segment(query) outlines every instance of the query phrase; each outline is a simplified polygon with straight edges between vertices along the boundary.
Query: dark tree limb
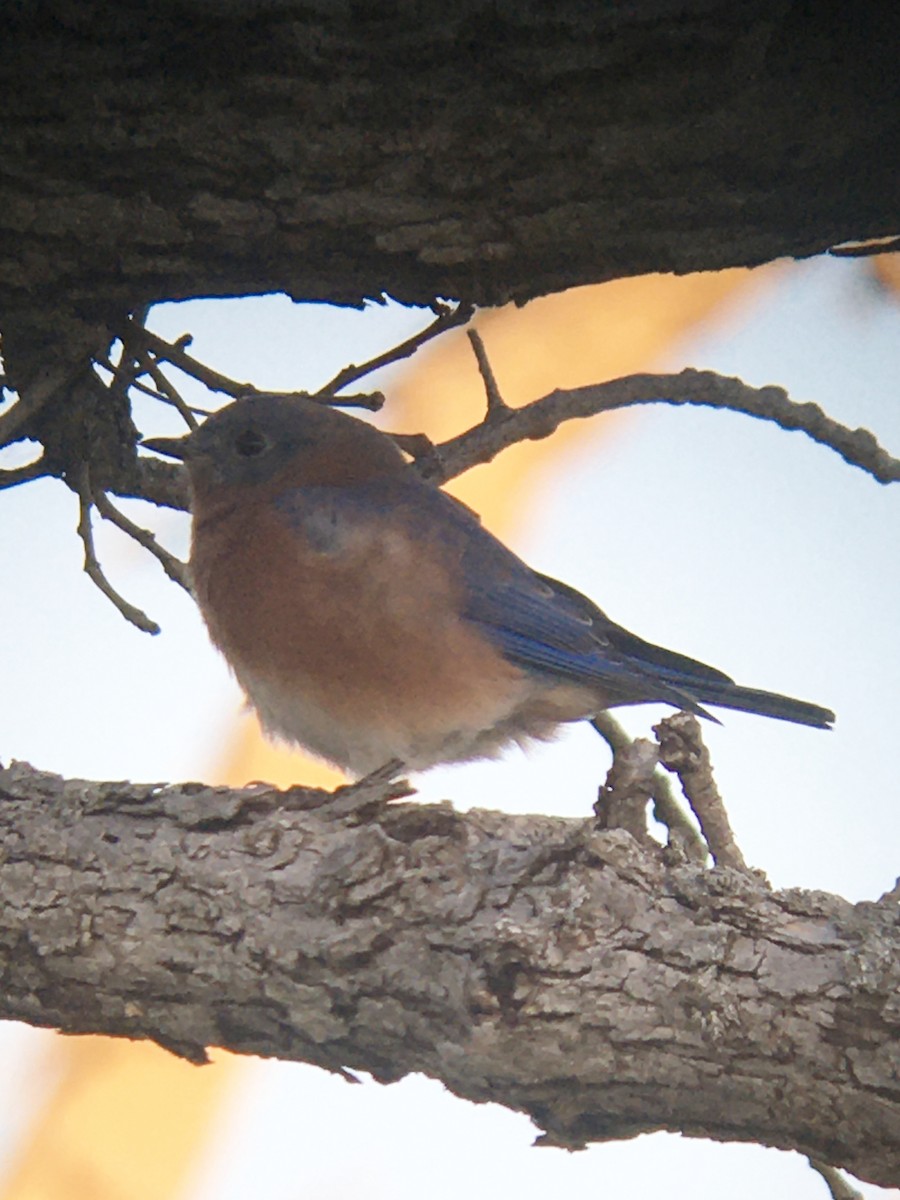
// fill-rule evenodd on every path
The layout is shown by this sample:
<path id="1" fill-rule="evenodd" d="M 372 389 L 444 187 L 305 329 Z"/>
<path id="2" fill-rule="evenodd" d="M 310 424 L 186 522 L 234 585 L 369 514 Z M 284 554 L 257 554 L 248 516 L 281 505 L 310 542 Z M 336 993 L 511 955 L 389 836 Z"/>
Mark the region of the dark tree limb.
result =
<path id="1" fill-rule="evenodd" d="M 7 98 L 0 136 L 0 315 L 66 301 L 91 318 L 158 300 L 282 291 L 296 297 L 357 304 L 386 292 L 406 302 L 428 303 L 443 295 L 489 305 L 634 273 L 712 269 L 814 253 L 842 243 L 898 235 L 895 147 L 900 137 L 896 8 L 859 5 L 851 25 L 840 7 L 762 0 L 738 10 L 724 0 L 589 6 L 579 2 L 497 4 L 474 0 L 456 6 L 425 0 L 403 10 L 375 1 L 360 9 L 294 0 L 233 0 L 226 6 L 191 0 L 165 7 L 83 0 L 77 5 L 46 1 L 9 7 L 0 55 L 0 87 Z"/>
<path id="2" fill-rule="evenodd" d="M 528 1112 L 552 1143 L 571 1147 L 658 1129 L 793 1149 L 883 1186 L 900 1183 L 900 924 L 895 901 L 853 904 L 821 893 L 771 891 L 758 879 L 734 870 L 668 862 L 663 848 L 641 847 L 623 830 L 599 831 L 594 822 L 383 803 L 383 796 L 256 787 L 240 790 L 64 781 L 21 764 L 0 771 L 0 957 L 3 1016 L 63 1029 L 150 1038 L 199 1062 L 210 1045 L 316 1063 L 334 1070 L 367 1070 L 386 1082 L 416 1070 L 441 1080 L 456 1094 Z"/>

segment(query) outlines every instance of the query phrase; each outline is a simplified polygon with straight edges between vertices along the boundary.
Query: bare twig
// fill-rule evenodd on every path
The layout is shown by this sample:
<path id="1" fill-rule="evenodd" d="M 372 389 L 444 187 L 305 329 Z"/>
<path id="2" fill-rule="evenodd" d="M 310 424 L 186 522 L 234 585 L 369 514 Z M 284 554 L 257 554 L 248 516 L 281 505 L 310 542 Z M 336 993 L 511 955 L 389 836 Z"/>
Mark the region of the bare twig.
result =
<path id="1" fill-rule="evenodd" d="M 436 319 L 423 330 L 390 350 L 359 365 L 348 365 L 314 394 L 319 398 L 331 395 L 359 379 L 381 368 L 411 356 L 422 346 L 450 329 L 468 323 L 474 311 L 474 306 L 460 302 L 455 309 L 442 305 L 435 305 Z"/>
<path id="2" fill-rule="evenodd" d="M 509 409 L 501 419 L 487 420 L 437 447 L 439 453 L 423 468 L 423 473 L 441 483 L 481 463 L 489 462 L 507 447 L 527 439 L 538 440 L 549 436 L 565 421 L 642 404 L 698 405 L 739 412 L 775 423 L 783 429 L 801 431 L 883 483 L 900 481 L 900 462 L 881 447 L 868 429 L 851 430 L 828 417 L 816 404 L 793 402 L 782 387 L 753 388 L 738 379 L 724 377 L 711 372 L 687 369 L 675 375 L 639 374 L 571 390 L 558 390 L 527 405 Z"/>
<path id="3" fill-rule="evenodd" d="M 133 353 L 138 357 L 149 351 L 160 361 L 166 361 L 204 384 L 209 390 L 226 394 L 233 398 L 256 393 L 254 386 L 248 383 L 239 383 L 207 366 L 184 351 L 179 341 L 171 343 L 133 322 L 129 321 L 122 335 L 124 341 L 133 346 Z"/>
<path id="4" fill-rule="evenodd" d="M 864 1200 L 862 1193 L 850 1185 L 844 1177 L 838 1170 L 819 1160 L 810 1157 L 808 1161 L 811 1168 L 820 1174 L 828 1187 L 832 1200 Z"/>
<path id="5" fill-rule="evenodd" d="M 703 834 L 716 864 L 747 871 L 747 866 L 734 839 L 723 801 L 714 781 L 709 753 L 703 742 L 699 722 L 694 715 L 686 712 L 680 712 L 662 720 L 654 729 L 659 742 L 661 764 L 679 777 L 684 794 L 697 818 Z"/>
<path id="6" fill-rule="evenodd" d="M 321 391 L 314 393 L 306 391 L 253 391 L 246 394 L 257 399 L 269 398 L 314 400 L 329 407 L 346 408 L 351 407 L 373 412 L 378 412 L 384 407 L 385 397 L 381 391 L 363 392 L 335 396 Z"/>
<path id="7" fill-rule="evenodd" d="M 192 594 L 188 565 L 161 546 L 154 535 L 132 521 L 113 505 L 106 493 L 100 492 L 93 495 L 93 502 L 101 516 L 115 525 L 154 556 L 159 561 L 168 577 Z"/>
<path id="8" fill-rule="evenodd" d="M 159 366 L 149 351 L 140 356 L 139 362 L 141 368 L 149 374 L 164 400 L 173 405 L 179 413 L 190 430 L 197 429 L 199 424 L 193 411 Z"/>
<path id="9" fill-rule="evenodd" d="M 250 383 L 234 380 L 200 362 L 184 350 L 184 345 L 190 344 L 190 336 L 186 335 L 171 343 L 140 326 L 130 323 L 122 337 L 135 344 L 138 357 L 156 383 L 158 391 L 148 393 L 159 399 L 168 399 L 182 414 L 190 425 L 194 414 L 209 415 L 205 410 L 186 403 L 159 367 L 159 362 L 168 362 L 212 391 L 223 393 L 234 399 L 248 397 L 315 398 L 339 407 L 355 407 L 378 412 L 384 403 L 384 394 L 375 391 L 337 397 L 331 394 L 331 385 L 327 385 L 314 394 L 304 390 L 282 391 L 260 390 Z M 135 383 L 143 391 L 147 391 L 146 387 Z"/>
<path id="10" fill-rule="evenodd" d="M 594 806 L 600 829 L 624 829 L 643 845 L 648 845 L 651 840 L 647 829 L 646 809 L 654 790 L 653 780 L 658 760 L 659 748 L 648 739 L 637 739 L 620 748 L 615 757 Z"/>
<path id="11" fill-rule="evenodd" d="M 79 519 L 77 531 L 84 548 L 84 571 L 95 585 L 113 604 L 126 619 L 140 630 L 154 635 L 160 632 L 160 627 L 141 610 L 132 605 L 117 593 L 105 577 L 95 551 L 91 518 L 91 510 L 93 506 L 89 468 L 87 464 L 83 464 L 79 480 Z"/>
<path id="12" fill-rule="evenodd" d="M 874 256 L 889 252 L 895 252 L 900 249 L 900 235 L 890 235 L 885 237 L 869 239 L 864 241 L 852 241 L 843 243 L 830 247 L 827 253 L 832 256 L 839 257 L 861 257 Z"/>
<path id="13" fill-rule="evenodd" d="M 344 408 L 348 407 L 357 408 L 373 412 L 379 412 L 384 406 L 386 398 L 382 392 L 378 391 L 370 392 L 348 393 L 340 396 L 327 396 L 317 392 L 312 398 L 326 400 L 330 407 Z"/>
<path id="14" fill-rule="evenodd" d="M 710 851 L 674 794 L 670 777 L 656 769 L 652 775 L 650 796 L 653 804 L 653 817 L 668 830 L 669 847 L 677 847 L 688 859 L 698 862 L 705 862 Z M 590 722 L 596 731 L 607 743 L 614 756 L 626 751 L 633 742 L 622 725 L 606 710 L 596 715 Z"/>
<path id="15" fill-rule="evenodd" d="M 139 378 L 133 378 L 129 385 L 129 389 L 134 389 L 162 403 L 170 403 L 169 398 L 155 388 L 140 382 Z M 117 365 L 112 362 L 108 356 L 99 355 L 94 358 L 94 363 L 115 376 L 118 369 Z"/>
<path id="16" fill-rule="evenodd" d="M 509 411 L 510 407 L 502 397 L 482 339 L 477 330 L 472 329 L 467 332 L 477 360 L 480 373 L 485 386 L 487 402 L 486 420 L 496 419 Z"/>
<path id="17" fill-rule="evenodd" d="M 33 462 L 20 467 L 0 470 L 0 490 L 18 485 L 46 475 L 47 471 L 43 455 Z"/>
<path id="18" fill-rule="evenodd" d="M 434 453 L 435 449 L 434 445 L 425 434 L 414 434 L 392 433 L 391 438 L 401 449 L 415 459 L 420 459 Z"/>

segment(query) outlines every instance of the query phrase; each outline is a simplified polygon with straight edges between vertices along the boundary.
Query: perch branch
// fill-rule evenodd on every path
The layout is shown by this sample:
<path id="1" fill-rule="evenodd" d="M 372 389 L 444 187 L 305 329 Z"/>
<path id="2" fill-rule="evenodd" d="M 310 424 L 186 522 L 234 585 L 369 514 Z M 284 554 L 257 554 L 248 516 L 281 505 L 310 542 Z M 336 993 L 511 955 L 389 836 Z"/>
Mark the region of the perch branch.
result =
<path id="1" fill-rule="evenodd" d="M 489 1100 L 531 1115 L 551 1143 L 573 1147 L 659 1129 L 793 1149 L 878 1184 L 900 1184 L 900 935 L 895 902 L 850 904 L 819 892 L 773 892 L 754 876 L 671 861 L 660 846 L 641 847 L 624 830 L 598 831 L 595 821 L 504 814 L 388 800 L 394 781 L 384 780 L 370 795 L 258 786 L 241 789 L 65 781 L 19 764 L 0 771 L 0 953 L 4 972 L 0 1016 L 66 1030 L 150 1038 L 196 1061 L 210 1045 L 370 1073 L 383 1082 L 421 1071 L 473 1102 Z"/>

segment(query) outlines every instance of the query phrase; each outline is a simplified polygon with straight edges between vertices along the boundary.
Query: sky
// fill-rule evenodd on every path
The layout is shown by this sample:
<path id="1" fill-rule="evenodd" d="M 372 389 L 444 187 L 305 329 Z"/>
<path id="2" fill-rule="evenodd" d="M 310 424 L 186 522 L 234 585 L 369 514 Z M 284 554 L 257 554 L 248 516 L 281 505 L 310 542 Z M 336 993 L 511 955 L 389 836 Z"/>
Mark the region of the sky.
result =
<path id="1" fill-rule="evenodd" d="M 894 695 L 900 674 L 900 488 L 884 487 L 810 440 L 741 415 L 659 405 L 636 412 L 613 442 L 594 440 L 590 427 L 535 497 L 511 544 L 532 565 L 581 589 L 634 633 L 727 670 L 740 682 L 792 694 L 833 708 L 839 717 L 832 734 L 729 712 L 722 726 L 703 729 L 743 855 L 777 885 L 838 891 L 851 900 L 874 899 L 893 885 L 900 868 L 900 799 L 896 780 Z M 798 1155 L 659 1134 L 573 1153 L 529 1147 L 536 1130 L 520 1115 L 456 1100 L 430 1079 L 353 1087 L 302 1064 L 262 1063 L 248 1070 L 186 1186 L 183 1200 L 234 1200 L 252 1194 L 274 1200 L 344 1196 L 363 1186 L 368 1199 L 469 1196 L 620 1195 L 742 1199 L 823 1197 L 824 1185 Z M 98 529 L 98 547 L 112 583 L 163 625 L 154 639 L 129 628 L 82 574 L 75 500 L 60 483 L 44 481 L 1 494 L 0 554 L 6 581 L 0 597 L 0 761 L 16 757 L 68 775 L 159 781 L 205 777 L 222 761 L 242 697 L 207 639 L 190 599 L 166 581 L 156 564 L 113 529 Z M 860 262 L 818 258 L 785 271 L 777 287 L 672 349 L 653 369 L 710 368 L 755 384 L 780 383 L 798 400 L 814 400 L 838 421 L 870 428 L 893 454 L 900 454 L 900 305 L 880 298 Z M 392 304 L 359 311 L 295 305 L 283 297 L 160 306 L 148 323 L 165 337 L 193 332 L 192 353 L 221 371 L 264 388 L 316 388 L 347 361 L 358 362 L 422 326 L 429 317 Z M 587 726 L 576 726 L 555 742 L 490 763 L 436 769 L 415 780 L 423 800 L 576 816 L 588 812 L 609 761 L 603 744 Z M 133 502 L 127 512 L 157 529 L 174 550 L 187 553 L 187 518 Z M 618 713 L 630 732 L 644 735 L 665 710 L 647 706 Z M 0 1081 L 0 1147 L 13 1136 L 9 1087 Z M 0 1043 L 27 1063 L 29 1035 L 6 1025 Z M 147 435 L 177 431 L 147 404 L 137 414 Z"/>

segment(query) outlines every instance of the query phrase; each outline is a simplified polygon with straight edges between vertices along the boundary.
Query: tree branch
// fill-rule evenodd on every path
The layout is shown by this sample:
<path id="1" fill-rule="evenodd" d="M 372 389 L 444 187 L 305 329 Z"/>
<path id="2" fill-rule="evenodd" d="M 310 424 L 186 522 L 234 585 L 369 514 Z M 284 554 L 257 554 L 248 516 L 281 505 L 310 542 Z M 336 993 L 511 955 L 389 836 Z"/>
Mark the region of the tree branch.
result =
<path id="1" fill-rule="evenodd" d="M 0 933 L 4 978 L 2 1015 L 67 1030 L 151 1038 L 197 1061 L 209 1045 L 320 1064 L 334 1070 L 367 1070 L 385 1082 L 418 1070 L 441 1080 L 458 1095 L 527 1111 L 555 1144 L 575 1146 L 656 1129 L 791 1148 L 878 1184 L 900 1183 L 900 939 L 895 902 L 852 904 L 820 893 L 770 892 L 760 880 L 729 869 L 667 864 L 665 849 L 639 846 L 625 831 L 597 831 L 594 821 L 453 811 L 448 805 L 391 804 L 298 788 L 281 793 L 262 785 L 240 790 L 68 782 L 20 764 L 0 771 Z"/>
<path id="2" fill-rule="evenodd" d="M 867 429 L 852 430 L 831 419 L 816 404 L 794 402 L 780 386 L 754 388 L 737 379 L 688 368 L 675 375 L 638 374 L 574 389 L 559 389 L 524 406 L 487 415 L 480 424 L 436 447 L 434 455 L 423 466 L 423 473 L 441 483 L 479 464 L 490 461 L 505 449 L 525 439 L 540 440 L 553 434 L 563 422 L 642 404 L 696 405 L 733 411 L 772 422 L 789 431 L 799 431 L 839 454 L 846 462 L 865 471 L 882 484 L 900 481 L 900 461 L 883 449 Z"/>
<path id="3" fill-rule="evenodd" d="M 349 365 L 340 371 L 315 394 L 317 398 L 329 398 L 350 384 L 379 369 L 410 357 L 424 345 L 455 327 L 465 325 L 471 318 L 474 312 L 474 306 L 462 302 L 454 307 L 438 303 L 433 306 L 436 313 L 435 319 L 425 328 L 391 349 L 359 365 Z"/>
<path id="4" fill-rule="evenodd" d="M 88 464 L 83 464 L 78 487 L 79 505 L 79 517 L 77 531 L 83 545 L 84 553 L 83 569 L 101 593 L 106 596 L 123 617 L 141 631 L 154 635 L 160 633 L 160 627 L 142 611 L 123 598 L 111 585 L 104 574 L 95 550 L 91 515 L 94 501 Z"/>
<path id="5" fill-rule="evenodd" d="M 753 388 L 739 380 L 688 368 L 677 375 L 635 375 L 576 389 L 558 390 L 519 408 L 493 406 L 482 422 L 454 438 L 436 446 L 418 436 L 403 436 L 404 445 L 417 454 L 416 470 L 436 483 L 443 483 L 482 463 L 492 461 L 500 452 L 522 441 L 547 438 L 567 420 L 580 419 L 640 404 L 699 405 L 738 412 L 772 422 L 787 430 L 801 431 L 883 483 L 900 481 L 900 461 L 883 449 L 867 429 L 852 430 L 826 416 L 816 404 L 793 402 L 780 387 Z M 183 469 L 143 457 L 131 477 L 123 476 L 116 493 L 182 509 L 187 508 L 187 490 Z"/>

